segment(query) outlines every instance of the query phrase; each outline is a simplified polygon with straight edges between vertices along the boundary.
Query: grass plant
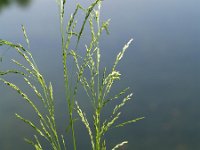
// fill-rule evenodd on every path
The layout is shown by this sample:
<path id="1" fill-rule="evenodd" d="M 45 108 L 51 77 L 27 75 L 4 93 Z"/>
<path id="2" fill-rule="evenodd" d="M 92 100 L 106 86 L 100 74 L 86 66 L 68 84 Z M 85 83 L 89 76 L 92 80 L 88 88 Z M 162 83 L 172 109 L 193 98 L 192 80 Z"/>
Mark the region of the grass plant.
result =
<path id="1" fill-rule="evenodd" d="M 59 7 L 60 17 L 60 28 L 61 36 L 63 73 L 65 89 L 65 98 L 67 103 L 69 120 L 68 128 L 71 130 L 71 134 L 73 141 L 73 149 L 77 150 L 76 131 L 74 124 L 75 122 L 75 114 L 77 114 L 84 125 L 90 138 L 91 148 L 93 150 L 106 150 L 106 140 L 104 135 L 112 128 L 116 127 L 117 128 L 137 121 L 143 119 L 143 117 L 130 120 L 120 123 L 117 122 L 121 115 L 120 109 L 131 99 L 132 93 L 125 95 L 128 92 L 129 88 L 122 89 L 120 92 L 110 97 L 113 84 L 120 79 L 121 74 L 117 69 L 118 64 L 122 58 L 126 50 L 132 42 L 132 39 L 128 41 L 116 57 L 112 67 L 110 70 L 105 67 L 102 73 L 100 68 L 101 52 L 99 44 L 100 36 L 101 38 L 103 32 L 109 33 L 108 28 L 110 20 L 100 21 L 100 10 L 103 2 L 100 0 L 96 0 L 90 4 L 88 8 L 84 8 L 79 4 L 77 4 L 76 8 L 68 20 L 67 26 L 64 24 L 65 12 L 65 6 L 67 6 L 67 0 L 56 0 Z M 22 64 L 19 60 L 12 59 L 12 62 L 20 68 L 19 70 L 12 69 L 4 71 L 0 71 L 0 81 L 15 90 L 33 109 L 38 119 L 38 125 L 31 120 L 25 118 L 16 113 L 16 117 L 21 120 L 34 129 L 37 134 L 32 137 L 35 139 L 25 139 L 25 141 L 32 145 L 37 150 L 43 150 L 45 145 L 42 145 L 41 138 L 45 139 L 48 143 L 52 150 L 66 150 L 68 146 L 65 141 L 69 140 L 63 135 L 67 134 L 59 135 L 56 123 L 55 110 L 55 100 L 53 94 L 53 87 L 51 83 L 47 83 L 39 68 L 34 60 L 30 50 L 29 40 L 24 26 L 21 27 L 27 44 L 26 48 L 20 44 L 13 43 L 5 40 L 0 40 L 0 46 L 7 46 L 12 48 L 25 60 L 26 64 Z M 4 75 L 13 74 L 19 75 L 23 78 L 25 82 L 32 90 L 37 97 L 37 99 L 32 99 L 15 84 L 5 80 Z M 82 109 L 78 101 L 79 97 L 77 95 L 80 88 L 83 88 L 87 95 L 93 109 L 93 120 L 89 122 L 86 114 Z M 83 47 L 79 48 L 79 43 L 83 37 L 84 31 L 87 26 L 90 28 L 90 42 L 86 44 L 85 48 Z M 110 115 L 107 115 L 107 120 L 102 120 L 101 114 L 103 109 L 110 103 L 117 103 Z M 79 11 L 83 12 L 85 16 L 79 28 L 77 25 L 77 16 Z M 117 145 L 111 150 L 116 150 L 123 146 L 128 141 L 123 141 Z M 68 59 L 73 59 L 73 70 L 69 69 Z M 42 105 L 42 109 L 35 103 L 39 100 Z M 72 48 L 73 42 L 73 38 L 77 39 L 74 48 Z M 78 49 L 85 49 L 84 53 L 80 53 Z M 69 75 L 75 72 L 76 76 L 73 78 Z"/>

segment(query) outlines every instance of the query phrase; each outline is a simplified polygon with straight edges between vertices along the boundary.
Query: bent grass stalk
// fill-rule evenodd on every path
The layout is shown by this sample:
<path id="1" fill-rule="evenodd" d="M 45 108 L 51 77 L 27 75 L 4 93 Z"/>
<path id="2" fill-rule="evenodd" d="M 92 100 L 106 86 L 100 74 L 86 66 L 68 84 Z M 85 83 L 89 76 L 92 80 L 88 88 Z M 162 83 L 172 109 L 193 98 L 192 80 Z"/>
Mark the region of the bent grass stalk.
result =
<path id="1" fill-rule="evenodd" d="M 72 131 L 73 149 L 76 150 L 77 146 L 74 124 L 75 119 L 73 114 L 76 113 L 79 115 L 80 119 L 85 126 L 89 136 L 92 150 L 106 150 L 106 140 L 104 136 L 112 127 L 121 127 L 127 124 L 137 122 L 145 117 L 142 117 L 117 124 L 115 123 L 121 115 L 120 109 L 131 99 L 132 94 L 129 94 L 122 99 L 113 109 L 112 114 L 108 115 L 107 120 L 102 120 L 101 116 L 103 108 L 107 106 L 107 104 L 117 100 L 119 101 L 124 94 L 130 89 L 126 88 L 112 97 L 108 97 L 114 83 L 115 82 L 120 79 L 121 74 L 117 69 L 117 65 L 122 58 L 126 50 L 132 42 L 132 38 L 123 48 L 122 51 L 118 54 L 111 70 L 107 71 L 106 66 L 103 72 L 100 71 L 100 65 L 101 51 L 99 47 L 99 40 L 103 31 L 109 33 L 108 28 L 110 20 L 100 22 L 100 11 L 102 0 L 95 0 L 89 7 L 85 9 L 79 4 L 77 4 L 76 8 L 69 19 L 66 28 L 63 22 L 64 22 L 66 0 L 57 0 L 60 13 L 60 28 L 61 34 L 62 54 L 63 72 L 67 105 L 68 108 L 69 122 L 68 128 Z M 38 124 L 34 123 L 30 120 L 24 118 L 20 115 L 16 113 L 16 117 L 24 122 L 33 128 L 38 135 L 34 135 L 34 140 L 25 139 L 25 141 L 33 146 L 37 150 L 42 150 L 43 146 L 38 136 L 46 139 L 53 150 L 66 150 L 68 146 L 65 141 L 64 136 L 58 134 L 57 130 L 55 114 L 55 102 L 53 94 L 53 87 L 51 83 L 47 84 L 42 74 L 38 68 L 31 54 L 29 40 L 24 26 L 21 27 L 27 44 L 28 50 L 20 44 L 16 44 L 5 40 L 0 40 L 0 46 L 5 45 L 12 48 L 24 59 L 27 64 L 25 65 L 12 58 L 12 62 L 23 70 L 23 71 L 13 69 L 5 71 L 0 71 L 0 81 L 7 85 L 17 92 L 33 109 L 38 118 Z M 16 85 L 2 78 L 8 74 L 16 74 L 22 76 L 26 84 L 31 88 L 33 93 L 35 94 L 42 104 L 42 111 L 36 104 L 36 100 L 30 99 L 26 93 Z M 77 98 L 78 89 L 82 87 L 84 89 L 88 97 L 91 101 L 91 105 L 93 108 L 93 121 L 89 122 L 85 114 L 82 110 L 77 101 L 78 97 Z M 91 41 L 85 47 L 85 53 L 82 57 L 78 52 L 78 46 L 85 28 L 88 24 L 90 29 Z M 73 86 L 69 81 L 71 80 L 69 68 L 67 64 L 68 57 L 72 57 L 74 61 L 74 65 L 77 75 Z M 79 10 L 86 14 L 79 31 L 75 31 L 77 24 L 76 18 Z M 72 37 L 76 37 L 76 45 L 74 50 L 69 48 L 72 42 Z M 112 150 L 116 150 L 129 142 L 125 141 L 116 145 Z M 87 71 L 90 73 L 89 77 L 85 75 Z"/>

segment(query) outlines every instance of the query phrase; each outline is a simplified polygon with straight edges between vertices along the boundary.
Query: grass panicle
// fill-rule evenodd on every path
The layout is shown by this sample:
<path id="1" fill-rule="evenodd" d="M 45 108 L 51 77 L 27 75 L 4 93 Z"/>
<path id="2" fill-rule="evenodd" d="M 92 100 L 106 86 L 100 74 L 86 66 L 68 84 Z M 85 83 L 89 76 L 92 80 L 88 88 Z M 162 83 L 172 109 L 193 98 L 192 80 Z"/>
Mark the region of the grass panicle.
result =
<path id="1" fill-rule="evenodd" d="M 16 117 L 34 129 L 37 135 L 34 135 L 32 140 L 25 139 L 25 141 L 33 146 L 37 150 L 44 150 L 41 140 L 42 137 L 47 141 L 52 150 L 66 150 L 68 146 L 67 142 L 68 138 L 67 134 L 71 131 L 71 135 L 73 142 L 73 149 L 77 150 L 76 130 L 74 124 L 76 119 L 75 114 L 77 114 L 87 130 L 90 140 L 92 150 L 107 150 L 105 134 L 111 129 L 124 126 L 127 124 L 137 122 L 145 117 L 141 117 L 120 123 L 118 121 L 122 114 L 121 109 L 132 98 L 132 93 L 127 95 L 129 88 L 126 88 L 113 95 L 111 93 L 114 83 L 120 80 L 121 74 L 117 69 L 117 66 L 133 39 L 129 40 L 118 54 L 110 71 L 106 68 L 101 72 L 101 51 L 99 42 L 103 32 L 109 34 L 109 27 L 110 19 L 103 21 L 100 20 L 100 14 L 103 1 L 101 0 L 96 0 L 86 8 L 82 7 L 81 4 L 77 4 L 75 9 L 70 16 L 66 25 L 64 23 L 67 1 L 65 0 L 56 0 L 59 7 L 61 40 L 61 49 L 63 69 L 63 77 L 65 88 L 65 97 L 67 106 L 69 121 L 63 121 L 67 127 L 66 132 L 61 135 L 58 132 L 55 113 L 55 106 L 56 100 L 54 97 L 52 82 L 47 83 L 44 77 L 36 64 L 30 51 L 30 44 L 25 27 L 22 25 L 23 34 L 27 45 L 27 49 L 20 44 L 16 44 L 5 40 L 0 40 L 0 46 L 7 46 L 13 48 L 21 57 L 26 63 L 22 63 L 17 60 L 12 59 L 13 64 L 18 66 L 19 70 L 11 69 L 4 71 L 0 71 L 0 81 L 13 89 L 32 107 L 37 117 L 37 123 L 31 120 L 23 118 L 21 115 L 16 114 Z M 32 91 L 35 95 L 35 99 L 30 99 L 28 95 L 14 83 L 12 83 L 4 79 L 5 76 L 10 74 L 15 74 L 21 76 L 24 80 L 25 84 L 29 86 Z M 78 103 L 79 96 L 78 98 L 79 88 L 83 88 L 91 103 L 93 119 L 90 121 L 87 114 L 82 110 Z M 81 49 L 84 53 L 79 53 L 79 44 L 83 37 L 84 32 L 87 27 L 90 29 L 90 42 L 85 44 L 85 50 L 83 46 Z M 102 115 L 103 109 L 107 107 L 109 103 L 116 104 L 112 107 L 112 113 L 107 115 L 107 118 L 103 120 Z M 84 15 L 83 21 L 79 27 L 78 24 L 77 16 L 80 10 Z M 129 142 L 125 141 L 117 145 L 111 150 L 117 150 Z M 73 64 L 68 64 L 68 59 L 73 58 Z M 73 47 L 74 39 L 76 44 Z M 73 69 L 68 69 L 73 65 Z"/>

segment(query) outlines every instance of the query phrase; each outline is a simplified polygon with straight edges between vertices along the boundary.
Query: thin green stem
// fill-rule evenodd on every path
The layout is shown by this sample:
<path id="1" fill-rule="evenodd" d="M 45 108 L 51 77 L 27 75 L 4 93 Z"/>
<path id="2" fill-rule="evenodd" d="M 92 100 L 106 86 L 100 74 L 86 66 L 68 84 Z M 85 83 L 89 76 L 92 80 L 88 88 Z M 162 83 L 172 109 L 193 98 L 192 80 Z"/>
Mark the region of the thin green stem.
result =
<path id="1" fill-rule="evenodd" d="M 61 13 L 60 22 L 60 26 L 62 47 L 62 58 L 64 74 L 64 81 L 65 87 L 66 93 L 65 91 L 68 106 L 68 110 L 70 125 L 72 131 L 72 135 L 73 143 L 74 150 L 76 150 L 76 142 L 74 126 L 73 117 L 73 105 L 71 100 L 69 84 L 68 74 L 67 61 L 67 54 L 68 48 L 70 41 L 71 37 L 70 36 L 72 35 L 68 35 L 68 37 L 66 43 L 65 42 L 65 33 L 63 28 L 63 24 L 64 8 L 65 2 L 64 0 L 62 4 L 61 2 L 60 11 L 61 9 L 60 15 Z"/>
<path id="2" fill-rule="evenodd" d="M 95 123 L 96 137 L 96 141 L 95 150 L 100 150 L 101 149 L 101 145 L 100 147 L 101 143 L 100 145 L 101 139 L 101 132 L 100 117 L 100 112 L 99 108 L 96 108 L 95 116 L 94 125 Z"/>

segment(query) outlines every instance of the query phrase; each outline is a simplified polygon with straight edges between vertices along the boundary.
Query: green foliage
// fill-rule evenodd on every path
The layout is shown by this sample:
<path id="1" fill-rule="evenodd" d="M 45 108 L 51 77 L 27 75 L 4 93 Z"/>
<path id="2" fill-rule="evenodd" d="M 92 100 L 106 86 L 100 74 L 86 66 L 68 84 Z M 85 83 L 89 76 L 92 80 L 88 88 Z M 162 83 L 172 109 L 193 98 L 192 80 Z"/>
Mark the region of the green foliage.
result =
<path id="1" fill-rule="evenodd" d="M 116 124 L 121 115 L 120 109 L 131 99 L 132 93 L 127 95 L 121 100 L 122 95 L 126 94 L 129 88 L 126 88 L 112 97 L 110 97 L 113 84 L 120 79 L 121 74 L 117 69 L 118 64 L 122 58 L 126 50 L 132 42 L 132 38 L 123 48 L 122 51 L 118 54 L 110 71 L 105 68 L 103 72 L 100 71 L 100 67 L 101 51 L 99 47 L 99 40 L 104 30 L 108 34 L 108 28 L 110 20 L 100 22 L 100 11 L 102 0 L 95 0 L 89 7 L 85 9 L 79 4 L 77 4 L 76 8 L 69 19 L 66 28 L 63 22 L 65 11 L 66 0 L 57 0 L 60 12 L 60 23 L 62 50 L 62 57 L 64 77 L 65 91 L 68 110 L 69 120 L 68 130 L 72 130 L 73 148 L 76 150 L 77 145 L 75 133 L 74 122 L 75 118 L 73 113 L 77 113 L 85 127 L 90 138 L 91 146 L 91 150 L 106 150 L 106 140 L 104 136 L 112 127 L 119 127 L 141 120 L 143 117 Z M 47 140 L 52 149 L 55 150 L 67 149 L 65 142 L 64 135 L 58 135 L 55 118 L 55 103 L 53 93 L 53 87 L 51 83 L 47 84 L 42 74 L 39 70 L 30 52 L 30 47 L 28 37 L 24 26 L 21 27 L 27 44 L 28 49 L 24 48 L 22 45 L 13 43 L 5 40 L 0 40 L 0 46 L 6 45 L 14 49 L 25 61 L 26 65 L 23 64 L 16 60 L 12 59 L 12 62 L 22 69 L 20 70 L 14 70 L 0 71 L 0 81 L 10 87 L 21 95 L 21 96 L 33 109 L 38 119 L 39 124 L 37 124 L 30 120 L 24 118 L 20 115 L 16 114 L 16 117 L 21 120 L 34 129 L 38 136 L 34 135 L 34 140 L 25 139 L 25 141 L 33 146 L 37 150 L 42 150 L 43 148 L 39 136 Z M 33 93 L 37 96 L 37 98 L 42 104 L 42 108 L 36 105 L 36 100 L 30 99 L 28 95 L 15 84 L 5 80 L 3 77 L 8 74 L 16 74 L 21 76 L 27 85 L 31 88 Z M 91 101 L 91 105 L 93 108 L 93 119 L 90 123 L 86 115 L 78 104 L 77 97 L 78 89 L 82 87 L 84 89 L 88 97 Z M 78 52 L 78 46 L 83 34 L 84 30 L 87 25 L 88 25 L 90 29 L 91 39 L 90 43 L 86 44 L 85 48 L 85 52 L 82 57 Z M 113 101 L 117 103 L 112 112 L 107 118 L 106 120 L 102 120 L 101 116 L 103 108 Z M 76 73 L 75 81 L 73 85 L 69 81 L 73 80 L 70 76 L 70 72 L 68 64 L 68 56 L 74 59 L 74 69 Z M 75 31 L 77 23 L 76 18 L 79 10 L 80 11 L 84 12 L 85 16 L 79 31 Z M 72 42 L 72 37 L 76 37 L 76 45 L 73 50 L 69 48 Z M 113 150 L 117 149 L 128 143 L 127 140 L 113 147 Z M 85 76 L 89 71 L 89 75 Z"/>

